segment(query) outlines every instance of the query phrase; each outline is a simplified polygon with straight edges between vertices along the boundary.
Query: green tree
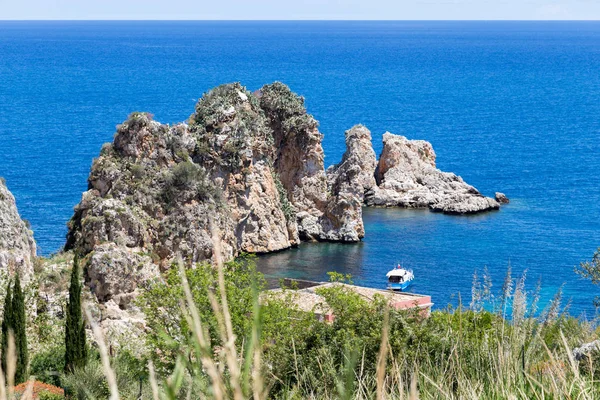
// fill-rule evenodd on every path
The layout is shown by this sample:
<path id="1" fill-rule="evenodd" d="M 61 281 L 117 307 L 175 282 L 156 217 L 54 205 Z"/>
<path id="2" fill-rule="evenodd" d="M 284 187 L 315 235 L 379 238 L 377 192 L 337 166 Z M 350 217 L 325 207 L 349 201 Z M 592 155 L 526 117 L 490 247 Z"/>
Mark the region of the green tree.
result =
<path id="1" fill-rule="evenodd" d="M 12 294 L 11 283 L 10 278 L 7 285 L 7 291 L 4 304 L 3 313 L 3 318 L 1 328 L 2 337 L 1 338 L 1 345 L 0 349 L 1 357 L 1 364 L 2 370 L 5 374 L 7 370 L 6 366 L 6 356 L 8 349 L 8 339 L 9 333 L 12 329 L 12 319 L 13 315 L 12 308 Z"/>
<path id="2" fill-rule="evenodd" d="M 193 339 L 189 334 L 190 330 L 186 319 L 181 310 L 181 301 L 184 297 L 179 268 L 175 265 L 165 274 L 165 280 L 154 283 L 142 294 L 138 301 L 144 312 L 149 330 L 146 339 L 151 350 L 154 363 L 159 369 L 172 370 L 179 355 L 189 356 L 193 348 Z M 262 276 L 256 272 L 253 256 L 245 255 L 223 265 L 225 285 L 233 330 L 240 345 L 251 334 L 255 294 L 266 285 Z M 222 346 L 220 339 L 219 323 L 211 305 L 211 294 L 220 302 L 217 269 L 206 262 L 186 270 L 186 276 L 192 291 L 193 298 L 200 314 L 201 320 L 208 332 L 212 346 Z"/>
<path id="3" fill-rule="evenodd" d="M 27 381 L 28 377 L 28 373 L 27 373 L 29 357 L 28 352 L 26 332 L 26 325 L 25 302 L 24 295 L 21 286 L 19 275 L 16 274 L 13 290 L 12 301 L 12 328 L 14 332 L 15 340 L 15 345 L 17 360 L 15 375 L 15 383 L 18 384 Z"/>
<path id="4" fill-rule="evenodd" d="M 73 263 L 69 293 L 69 300 L 67 305 L 67 309 L 65 331 L 65 372 L 72 372 L 77 368 L 83 368 L 87 360 L 87 353 L 85 327 L 82 316 L 81 301 L 81 294 L 82 286 L 80 280 L 80 274 L 79 261 L 76 256 Z"/>
<path id="5" fill-rule="evenodd" d="M 595 285 L 600 285 L 600 248 L 598 248 L 594 254 L 591 261 L 582 262 L 575 270 L 577 274 L 586 279 L 588 279 Z M 600 296 L 596 296 L 594 300 L 594 304 L 596 308 L 600 308 Z"/>

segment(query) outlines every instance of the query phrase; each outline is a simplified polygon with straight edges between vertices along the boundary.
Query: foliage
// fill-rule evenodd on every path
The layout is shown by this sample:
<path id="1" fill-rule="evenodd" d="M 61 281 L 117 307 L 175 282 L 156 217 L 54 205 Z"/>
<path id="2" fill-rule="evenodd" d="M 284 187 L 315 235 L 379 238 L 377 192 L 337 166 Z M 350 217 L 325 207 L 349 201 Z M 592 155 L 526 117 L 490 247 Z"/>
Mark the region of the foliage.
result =
<path id="1" fill-rule="evenodd" d="M 9 337 L 9 333 L 12 329 L 13 323 L 12 296 L 11 282 L 9 278 L 7 285 L 6 294 L 4 299 L 3 314 L 3 318 L 1 328 L 1 335 L 2 333 L 0 349 L 1 365 L 2 371 L 7 371 L 7 358 Z"/>
<path id="2" fill-rule="evenodd" d="M 231 107 L 235 107 L 240 105 L 245 101 L 244 96 L 250 101 L 252 106 L 257 107 L 258 104 L 254 96 L 249 92 L 239 82 L 221 85 L 205 93 L 195 107 L 195 114 L 190 118 L 192 123 L 199 125 L 207 126 L 211 128 L 216 126 L 231 119 L 232 115 L 230 112 Z"/>
<path id="3" fill-rule="evenodd" d="M 331 274 L 332 285 L 318 290 L 335 315 L 333 323 L 319 322 L 312 314 L 294 310 L 296 290 L 283 291 L 284 296 L 261 295 L 260 307 L 252 283 L 253 269 L 230 265 L 219 268 L 200 266 L 195 270 L 179 271 L 179 278 L 169 275 L 167 283 L 150 288 L 147 309 L 154 312 L 154 326 L 166 321 L 168 329 L 156 344 L 175 340 L 182 349 L 155 346 L 161 356 L 156 361 L 173 360 L 170 365 L 162 364 L 158 378 L 153 368 L 149 368 L 149 381 L 143 381 L 142 390 L 154 387 L 152 397 L 172 400 L 180 398 L 322 398 L 350 399 L 385 398 L 437 398 L 594 398 L 600 394 L 600 389 L 593 379 L 594 370 L 570 362 L 570 348 L 593 334 L 589 325 L 558 311 L 556 318 L 533 318 L 527 309 L 522 319 L 510 321 L 504 318 L 504 307 L 491 311 L 459 308 L 433 312 L 428 319 L 417 313 L 390 309 L 383 297 L 368 302 L 344 284 L 350 277 L 339 274 Z M 117 378 L 114 389 L 130 399 L 135 373 L 126 380 Z M 502 296 L 510 294 L 511 300 L 520 291 L 520 280 L 511 279 L 504 286 Z M 118 378 L 122 362 L 113 359 L 114 370 Z M 163 319 L 169 311 L 178 315 L 171 323 Z M 220 300 L 224 293 L 227 303 Z"/>
<path id="4" fill-rule="evenodd" d="M 15 278 L 12 295 L 12 313 L 11 324 L 8 328 L 13 330 L 14 334 L 17 361 L 15 375 L 15 382 L 18 383 L 25 382 L 28 377 L 28 366 L 29 358 L 26 331 L 26 325 L 25 300 L 20 281 L 19 275 L 15 273 Z"/>
<path id="5" fill-rule="evenodd" d="M 65 328 L 65 358 L 64 371 L 71 372 L 76 368 L 80 368 L 86 365 L 87 355 L 85 324 L 82 317 L 81 298 L 81 291 L 82 289 L 80 273 L 79 260 L 77 255 L 73 262 L 73 266 L 71 274 L 71 281 L 69 289 L 69 299 L 67 304 Z"/>
<path id="6" fill-rule="evenodd" d="M 265 157 L 273 152 L 273 136 L 271 130 L 267 125 L 265 118 L 257 98 L 238 82 L 219 86 L 204 94 L 198 102 L 194 113 L 190 118 L 190 131 L 196 134 L 197 144 L 194 156 L 202 160 L 205 165 L 216 164 L 234 170 L 238 170 L 244 167 L 243 161 L 255 154 Z"/>
<path id="7" fill-rule="evenodd" d="M 582 262 L 575 270 L 577 274 L 586 279 L 588 279 L 595 285 L 600 285 L 600 248 L 598 248 L 594 254 L 591 261 Z M 594 300 L 594 304 L 596 308 L 600 308 L 600 296 L 596 296 Z"/>
<path id="8" fill-rule="evenodd" d="M 64 396 L 59 394 L 54 393 L 47 391 L 43 391 L 38 394 L 38 400 L 60 400 L 64 399 Z"/>
<path id="9" fill-rule="evenodd" d="M 261 93 L 260 102 L 261 106 L 266 112 L 279 121 L 284 121 L 289 118 L 306 113 L 306 109 L 304 103 L 304 98 L 292 92 L 288 86 L 280 82 L 273 82 L 275 83 L 265 85 L 261 89 Z"/>
<path id="10" fill-rule="evenodd" d="M 218 203 L 221 197 L 220 191 L 210 182 L 209 182 L 204 169 L 198 165 L 188 160 L 177 164 L 171 169 L 165 179 L 165 187 L 163 193 L 163 197 L 167 203 L 172 205 L 176 202 L 187 201 L 194 199 L 207 200 L 211 199 Z"/>
<path id="11" fill-rule="evenodd" d="M 127 120 L 117 128 L 121 132 L 125 132 L 129 130 L 136 131 L 143 127 L 148 126 L 153 119 L 153 114 L 146 112 L 134 112 L 129 115 Z"/>
<path id="12" fill-rule="evenodd" d="M 145 314 L 149 332 L 147 338 L 155 364 L 163 370 L 172 369 L 179 356 L 189 356 L 193 346 L 189 333 L 189 325 L 179 305 L 183 295 L 180 275 L 176 267 L 172 267 L 167 273 L 165 281 L 156 283 L 141 296 L 139 303 Z M 231 308 L 232 324 L 236 336 L 242 340 L 251 327 L 254 292 L 264 287 L 264 281 L 257 275 L 252 257 L 246 255 L 224 265 L 223 270 L 228 303 Z M 218 278 L 216 269 L 205 262 L 187 270 L 186 277 L 190 284 L 195 304 L 200 311 L 202 320 L 205 321 L 213 346 L 217 343 L 219 324 L 212 310 L 211 300 L 221 302 L 216 295 Z"/>
<path id="13" fill-rule="evenodd" d="M 64 374 L 61 378 L 66 393 L 71 397 L 78 400 L 97 399 L 105 399 L 109 398 L 110 393 L 102 367 L 101 363 L 96 359 L 90 359 L 83 368 L 76 368 L 72 373 Z"/>
<path id="14" fill-rule="evenodd" d="M 272 169 L 272 175 L 274 180 L 275 186 L 278 192 L 280 200 L 281 207 L 284 214 L 288 222 L 295 221 L 296 215 L 296 211 L 294 207 L 290 202 L 288 198 L 288 194 L 280 179 L 279 175 Z"/>
<path id="15" fill-rule="evenodd" d="M 333 322 L 321 322 L 310 312 L 299 311 L 296 307 L 298 289 L 261 293 L 259 302 L 258 291 L 265 283 L 255 271 L 252 259 L 246 257 L 216 268 L 205 263 L 190 269 L 172 267 L 162 283 L 154 283 L 142 296 L 140 304 L 148 317 L 150 355 L 158 369 L 125 351 L 112 358 L 110 372 L 93 357 L 89 365 L 63 378 L 66 386 L 78 398 L 106 398 L 117 390 L 122 398 L 155 398 L 173 400 L 183 398 L 309 398 L 340 399 L 401 398 L 478 398 L 599 398 L 600 387 L 597 383 L 597 353 L 592 353 L 577 364 L 571 357 L 571 349 L 595 336 L 594 324 L 570 317 L 560 306 L 560 293 L 542 314 L 535 314 L 536 293 L 525 292 L 524 276 L 516 279 L 508 273 L 498 298 L 491 293 L 491 283 L 484 272 L 484 284 L 476 287 L 471 307 L 435 311 L 427 318 L 417 311 L 398 311 L 390 307 L 383 296 L 368 301 L 346 284 L 352 277 L 336 273 L 330 274 L 331 284 L 316 291 L 325 300 L 319 307 L 328 307 L 335 317 Z M 507 319 L 507 309 L 525 307 L 518 318 Z M 113 373 L 117 376 L 112 385 L 104 376 Z"/>
<path id="16" fill-rule="evenodd" d="M 288 86 L 280 82 L 274 82 L 274 83 L 266 85 L 261 89 L 260 105 L 272 122 L 274 131 L 281 131 L 284 135 L 288 135 L 293 132 L 302 132 L 317 128 L 318 124 L 312 115 L 307 114 L 304 102 L 304 98 L 292 92 Z M 305 145 L 302 141 L 305 138 L 303 134 L 296 137 L 299 145 Z"/>
<path id="17" fill-rule="evenodd" d="M 39 381 L 57 386 L 61 386 L 60 374 L 63 370 L 65 365 L 65 350 L 63 346 L 55 346 L 45 350 L 34 353 L 31 359 L 30 370 L 31 375 L 35 376 Z"/>
<path id="18" fill-rule="evenodd" d="M 34 399 L 39 400 L 59 400 L 64 399 L 64 390 L 56 386 L 37 381 L 28 381 L 14 387 L 15 399 L 32 400 L 26 394 L 30 389 Z"/>
<path id="19" fill-rule="evenodd" d="M 104 373 L 102 365 L 97 354 L 92 356 L 84 367 L 76 367 L 73 372 L 62 375 L 62 380 L 67 393 L 71 398 L 84 400 L 99 400 L 109 398 L 110 394 L 109 383 Z M 137 359 L 126 352 L 119 352 L 112 360 L 111 365 L 114 370 L 119 390 L 120 398 L 125 400 L 150 399 L 152 396 L 145 361 Z"/>

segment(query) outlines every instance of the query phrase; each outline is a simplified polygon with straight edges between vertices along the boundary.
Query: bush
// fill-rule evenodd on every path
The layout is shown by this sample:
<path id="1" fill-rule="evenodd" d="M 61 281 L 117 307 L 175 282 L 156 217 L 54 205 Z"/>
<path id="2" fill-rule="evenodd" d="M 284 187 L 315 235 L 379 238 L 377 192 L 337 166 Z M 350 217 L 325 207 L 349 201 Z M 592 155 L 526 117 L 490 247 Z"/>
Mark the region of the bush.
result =
<path id="1" fill-rule="evenodd" d="M 178 267 L 174 265 L 167 273 L 164 282 L 156 283 L 142 294 L 138 302 L 145 313 L 148 330 L 147 340 L 155 364 L 164 371 L 173 369 L 179 356 L 188 357 L 193 348 L 187 321 L 182 313 L 180 303 L 183 293 Z M 241 343 L 251 330 L 255 293 L 266 285 L 263 279 L 256 271 L 253 257 L 246 255 L 224 265 L 225 283 L 234 332 Z M 219 343 L 219 331 L 218 322 L 212 309 L 210 297 L 218 291 L 218 271 L 209 264 L 205 263 L 186 270 L 186 276 L 191 286 L 195 303 L 200 311 L 202 321 L 206 324 L 213 347 Z"/>
<path id="2" fill-rule="evenodd" d="M 306 113 L 306 109 L 304 103 L 304 98 L 292 92 L 288 86 L 280 82 L 276 82 L 263 86 L 261 89 L 260 106 L 272 118 L 277 120 L 281 123 L 289 118 Z"/>
<path id="3" fill-rule="evenodd" d="M 47 350 L 34 354 L 31 360 L 30 367 L 30 374 L 36 377 L 39 381 L 57 386 L 61 386 L 60 376 L 64 368 L 64 363 L 65 351 L 64 346 L 54 346 Z"/>
<path id="4" fill-rule="evenodd" d="M 221 194 L 218 188 L 209 182 L 205 171 L 202 167 L 190 161 L 185 161 L 177 164 L 171 169 L 165 179 L 165 186 L 163 192 L 163 198 L 167 205 L 171 206 L 178 202 L 185 202 L 194 199 L 205 201 L 212 200 L 218 205 L 221 203 Z"/>
<path id="5" fill-rule="evenodd" d="M 41 391 L 38 395 L 38 400 L 63 400 L 65 397 L 62 395 L 54 393 L 47 391 Z"/>
<path id="6" fill-rule="evenodd" d="M 238 82 L 234 83 L 221 85 L 211 90 L 203 95 L 196 105 L 195 112 L 190 119 L 192 123 L 206 127 L 209 131 L 221 123 L 231 119 L 234 116 L 228 112 L 232 108 L 245 102 L 239 94 L 245 95 L 250 102 L 252 106 L 258 108 L 258 103 L 254 96 L 243 86 Z"/>
<path id="7" fill-rule="evenodd" d="M 274 180 L 275 186 L 278 191 L 281 207 L 284 214 L 288 222 L 295 221 L 296 217 L 296 211 L 294 207 L 290 202 L 288 198 L 288 194 L 280 179 L 279 175 L 272 169 L 272 175 Z"/>
<path id="8" fill-rule="evenodd" d="M 100 361 L 96 359 L 91 359 L 84 368 L 76 368 L 73 373 L 66 374 L 62 375 L 63 386 L 67 395 L 71 398 L 80 400 L 97 399 L 109 399 L 110 393 Z"/>

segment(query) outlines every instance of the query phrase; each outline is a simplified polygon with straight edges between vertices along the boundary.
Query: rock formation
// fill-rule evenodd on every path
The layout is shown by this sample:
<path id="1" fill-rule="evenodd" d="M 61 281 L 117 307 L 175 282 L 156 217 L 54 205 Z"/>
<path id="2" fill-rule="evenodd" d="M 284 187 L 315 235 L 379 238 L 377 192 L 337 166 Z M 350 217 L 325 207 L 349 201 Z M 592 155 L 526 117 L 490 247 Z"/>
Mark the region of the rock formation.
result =
<path id="1" fill-rule="evenodd" d="M 498 203 L 502 204 L 506 204 L 510 203 L 510 201 L 507 196 L 504 193 L 498 192 L 495 193 L 495 198 Z"/>
<path id="2" fill-rule="evenodd" d="M 366 197 L 366 204 L 372 206 L 379 206 L 413 208 L 428 208 L 433 211 L 454 214 L 466 214 L 498 209 L 500 204 L 495 200 L 484 196 L 476 189 L 464 182 L 462 178 L 452 173 L 443 172 L 436 168 L 436 155 L 430 143 L 422 140 L 409 140 L 403 136 L 387 133 L 383 134 L 383 148 L 375 174 L 376 181 L 378 186 L 372 189 Z"/>
<path id="3" fill-rule="evenodd" d="M 189 264 L 212 259 L 214 255 L 213 232 L 218 235 L 223 260 L 230 259 L 241 252 L 262 253 L 285 249 L 298 244 L 300 239 L 319 240 L 358 241 L 364 234 L 360 212 L 362 199 L 339 204 L 337 193 L 328 194 L 323 161 L 322 138 L 315 119 L 306 113 L 302 98 L 294 94 L 284 84 L 274 83 L 252 94 L 239 84 L 222 85 L 203 95 L 187 124 L 163 125 L 153 120 L 149 114 L 135 112 L 118 128 L 113 143 L 104 146 L 98 159 L 94 160 L 89 179 L 89 190 L 84 193 L 70 222 L 66 250 L 73 249 L 86 258 L 86 282 L 101 302 L 114 302 L 121 308 L 127 308 L 138 289 L 157 277 L 178 258 Z"/>
<path id="4" fill-rule="evenodd" d="M 594 341 L 587 343 L 582 344 L 581 346 L 573 349 L 571 354 L 576 361 L 580 361 L 589 356 L 593 352 L 600 351 L 600 340 L 594 340 Z"/>
<path id="5" fill-rule="evenodd" d="M 85 258 L 86 282 L 111 319 L 118 320 L 119 310 L 129 310 L 136 294 L 179 258 L 189 265 L 214 259 L 216 248 L 221 259 L 228 260 L 242 252 L 261 253 L 277 251 L 299 244 L 301 240 L 358 241 L 365 235 L 362 217 L 362 205 L 426 208 L 449 213 L 468 213 L 498 208 L 498 202 L 482 195 L 456 175 L 439 171 L 435 165 L 435 154 L 430 144 L 423 141 L 410 141 L 401 136 L 385 134 L 383 151 L 378 163 L 372 146 L 370 130 L 359 124 L 346 132 L 346 151 L 341 162 L 325 171 L 322 138 L 317 121 L 307 113 L 303 99 L 280 82 L 265 86 L 253 94 L 237 83 L 220 86 L 203 95 L 188 122 L 171 126 L 158 123 L 147 113 L 134 113 L 118 127 L 113 144 L 106 144 L 92 166 L 88 191 L 84 193 L 70 222 L 66 250 L 72 249 Z"/>
<path id="6" fill-rule="evenodd" d="M 370 131 L 362 125 L 358 125 L 345 132 L 346 144 L 346 151 L 340 163 L 327 169 L 329 193 L 332 193 L 332 198 L 327 207 L 327 217 L 338 225 L 346 227 L 340 232 L 350 238 L 358 239 L 364 237 L 364 228 L 362 218 L 362 207 L 366 192 L 376 186 L 374 174 L 377 163 L 376 157 L 372 145 Z"/>
<path id="7" fill-rule="evenodd" d="M 8 189 L 5 184 L 4 179 L 0 178 L 0 270 L 7 270 L 11 273 L 18 272 L 22 280 L 28 282 L 33 274 L 33 263 L 36 256 L 36 246 L 32 232 L 27 225 L 20 217 L 16 205 L 15 199 Z"/>

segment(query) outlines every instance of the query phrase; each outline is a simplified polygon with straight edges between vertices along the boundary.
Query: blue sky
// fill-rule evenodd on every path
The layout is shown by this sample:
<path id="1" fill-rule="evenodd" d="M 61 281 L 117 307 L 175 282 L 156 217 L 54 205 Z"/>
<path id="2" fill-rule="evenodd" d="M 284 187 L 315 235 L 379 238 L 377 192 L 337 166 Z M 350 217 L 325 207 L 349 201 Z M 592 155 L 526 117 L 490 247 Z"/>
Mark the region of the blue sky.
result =
<path id="1" fill-rule="evenodd" d="M 523 19 L 527 20 L 562 19 L 600 19 L 600 0 L 415 0 L 214 0 L 210 1 L 198 0 L 18 0 L 0 0 L 0 19 L 217 19 L 395 19 L 399 20 L 460 19 Z"/>

